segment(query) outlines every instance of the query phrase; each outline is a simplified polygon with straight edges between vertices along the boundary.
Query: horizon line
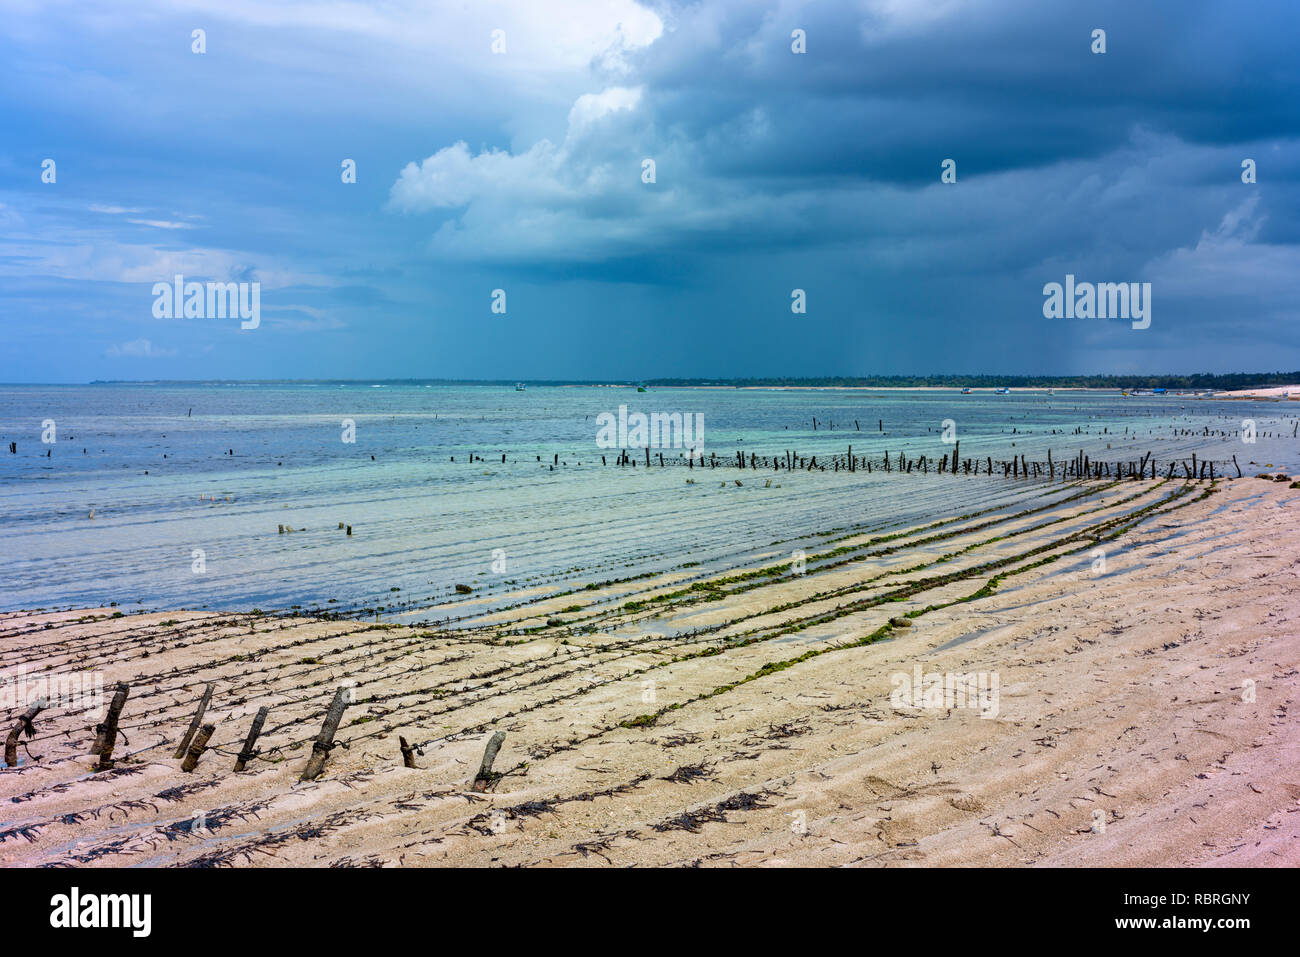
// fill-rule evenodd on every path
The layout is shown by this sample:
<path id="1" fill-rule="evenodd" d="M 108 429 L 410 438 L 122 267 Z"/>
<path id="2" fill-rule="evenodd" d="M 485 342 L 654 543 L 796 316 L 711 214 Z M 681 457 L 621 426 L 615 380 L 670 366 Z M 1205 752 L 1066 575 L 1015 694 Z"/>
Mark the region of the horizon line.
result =
<path id="1" fill-rule="evenodd" d="M 1163 387 L 1186 388 L 1215 388 L 1214 383 L 1237 388 L 1276 386 L 1300 383 L 1300 370 L 1291 372 L 1169 373 L 1016 374 L 937 373 L 933 374 L 690 377 L 581 379 L 577 378 L 539 379 L 535 378 L 355 377 L 302 377 L 259 379 L 202 378 L 178 379 L 98 379 L 82 382 L 0 382 L 0 387 L 49 387 L 110 386 L 330 384 L 403 384 L 500 386 L 521 384 L 539 386 L 580 387 L 696 387 L 863 388 L 911 385 L 922 387 L 1018 387 L 1055 386 L 1081 388 Z"/>

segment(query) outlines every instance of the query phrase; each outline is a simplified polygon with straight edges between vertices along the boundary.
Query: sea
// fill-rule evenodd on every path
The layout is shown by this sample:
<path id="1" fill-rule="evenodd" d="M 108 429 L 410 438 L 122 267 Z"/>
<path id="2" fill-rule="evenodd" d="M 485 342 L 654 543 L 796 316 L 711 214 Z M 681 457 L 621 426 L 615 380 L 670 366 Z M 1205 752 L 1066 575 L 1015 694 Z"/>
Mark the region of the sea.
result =
<path id="1" fill-rule="evenodd" d="M 933 463 L 959 443 L 961 459 L 1066 460 L 1081 452 L 1095 460 L 1138 461 L 1149 450 L 1161 471 L 1196 454 L 1223 475 L 1300 471 L 1300 407 L 1284 402 L 1096 392 L 820 389 L 638 388 L 629 386 L 455 385 L 415 382 L 0 385 L 0 610 L 93 607 L 325 612 L 398 621 L 444 621 L 535 596 L 679 569 L 733 568 L 784 557 L 848 532 L 899 529 L 978 510 L 1013 510 L 1042 491 L 1045 480 L 936 475 Z M 625 464 L 601 427 L 619 419 L 689 415 L 703 427 L 692 449 L 669 448 L 629 448 Z M 883 470 L 884 456 L 928 459 L 925 474 Z M 874 467 L 835 470 L 850 450 Z M 769 460 L 767 467 L 748 468 L 750 455 Z"/>

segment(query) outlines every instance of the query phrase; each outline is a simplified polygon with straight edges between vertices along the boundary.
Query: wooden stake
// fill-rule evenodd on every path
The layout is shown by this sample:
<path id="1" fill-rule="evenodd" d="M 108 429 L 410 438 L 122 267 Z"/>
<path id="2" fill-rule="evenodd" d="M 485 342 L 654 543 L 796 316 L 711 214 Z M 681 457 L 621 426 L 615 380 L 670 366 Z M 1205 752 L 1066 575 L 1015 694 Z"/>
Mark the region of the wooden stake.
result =
<path id="1" fill-rule="evenodd" d="M 480 767 L 472 785 L 472 790 L 476 792 L 484 792 L 495 781 L 491 769 L 506 735 L 504 731 L 498 731 L 490 738 L 485 750 Z"/>
<path id="2" fill-rule="evenodd" d="M 96 740 L 91 750 L 92 755 L 110 756 L 116 738 L 118 718 L 123 708 L 129 693 L 129 686 L 124 683 L 119 683 L 110 705 L 104 722 L 96 727 L 97 735 Z M 111 761 L 107 761 L 106 766 L 111 766 Z"/>
<path id="3" fill-rule="evenodd" d="M 199 728 L 212 696 L 214 686 L 210 682 L 206 687 L 204 694 L 188 729 L 177 748 L 173 756 L 176 760 L 186 757 L 190 744 Z"/>
<path id="4" fill-rule="evenodd" d="M 192 772 L 197 764 L 215 730 L 215 724 L 205 724 L 198 731 L 192 742 L 189 746 L 181 768 L 185 772 Z"/>
<path id="5" fill-rule="evenodd" d="M 405 768 L 416 768 L 414 757 L 415 753 L 414 749 L 407 741 L 404 736 L 399 736 L 400 748 L 403 758 L 403 763 Z"/>
<path id="6" fill-rule="evenodd" d="M 269 712 L 269 706 L 262 706 L 254 718 L 248 734 L 234 767 L 235 772 L 239 772 L 244 770 L 248 761 L 252 760 L 259 752 L 254 749 L 254 745 L 261 731 Z"/>
<path id="7" fill-rule="evenodd" d="M 47 704 L 46 700 L 42 698 L 32 704 L 9 733 L 5 744 L 5 762 L 8 767 L 17 767 L 17 750 L 20 734 L 25 731 L 28 738 L 33 738 L 35 733 L 32 723 L 39 712 L 45 708 Z"/>
<path id="8" fill-rule="evenodd" d="M 338 688 L 323 724 L 322 729 L 313 745 L 312 751 L 300 781 L 312 781 L 322 773 L 330 751 L 334 745 L 334 737 L 348 702 L 350 689 L 344 686 Z"/>

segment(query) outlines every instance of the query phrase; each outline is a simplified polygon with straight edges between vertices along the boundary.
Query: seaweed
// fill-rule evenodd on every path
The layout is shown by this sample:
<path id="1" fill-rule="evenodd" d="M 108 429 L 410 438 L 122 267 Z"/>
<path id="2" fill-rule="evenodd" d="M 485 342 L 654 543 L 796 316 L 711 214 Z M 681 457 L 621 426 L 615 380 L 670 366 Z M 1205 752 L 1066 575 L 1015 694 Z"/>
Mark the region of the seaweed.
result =
<path id="1" fill-rule="evenodd" d="M 756 810 L 773 806 L 761 800 L 774 792 L 764 791 L 758 793 L 740 792 L 718 803 L 682 813 L 666 820 L 652 825 L 653 830 L 661 832 L 680 830 L 696 833 L 707 823 L 728 823 L 727 812 Z"/>
<path id="2" fill-rule="evenodd" d="M 21 838 L 29 843 L 34 843 L 41 828 L 40 825 L 20 825 L 0 832 L 0 844 L 12 838 L 15 839 Z"/>
<path id="3" fill-rule="evenodd" d="M 685 784 L 691 784 L 700 779 L 710 779 L 716 776 L 716 772 L 709 768 L 705 762 L 693 765 L 683 765 L 661 779 L 669 782 Z"/>

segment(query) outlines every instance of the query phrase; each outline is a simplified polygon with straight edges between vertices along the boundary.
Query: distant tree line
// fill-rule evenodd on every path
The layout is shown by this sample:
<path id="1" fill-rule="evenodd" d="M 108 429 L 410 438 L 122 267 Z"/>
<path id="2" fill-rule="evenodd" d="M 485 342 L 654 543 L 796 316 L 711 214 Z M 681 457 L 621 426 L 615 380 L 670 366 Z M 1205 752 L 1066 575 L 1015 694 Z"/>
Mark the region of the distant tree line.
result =
<path id="1" fill-rule="evenodd" d="M 1300 371 L 1295 372 L 1162 375 L 1076 375 L 1070 376 L 1010 375 L 848 376 L 820 377 L 767 377 L 728 379 L 697 379 L 671 378 L 646 380 L 647 386 L 670 387 L 705 386 L 760 387 L 875 387 L 916 388 L 922 387 L 977 388 L 1017 387 L 1146 389 L 1205 390 L 1226 391 L 1300 383 Z"/>
<path id="2" fill-rule="evenodd" d="M 1166 375 L 1077 375 L 1073 376 L 1019 375 L 971 375 L 772 377 L 703 379 L 699 378 L 665 378 L 641 380 L 641 384 L 651 387 L 800 387 L 989 388 L 1012 387 L 1206 390 L 1229 391 L 1300 383 L 1300 371 L 1291 372 Z M 354 384 L 361 383 L 505 386 L 513 385 L 517 380 L 420 379 L 365 379 L 185 380 L 94 380 L 91 385 L 215 385 L 238 381 L 254 384 Z M 613 385 L 636 386 L 638 382 L 628 380 L 524 379 L 525 384 L 548 386 L 598 386 Z"/>

